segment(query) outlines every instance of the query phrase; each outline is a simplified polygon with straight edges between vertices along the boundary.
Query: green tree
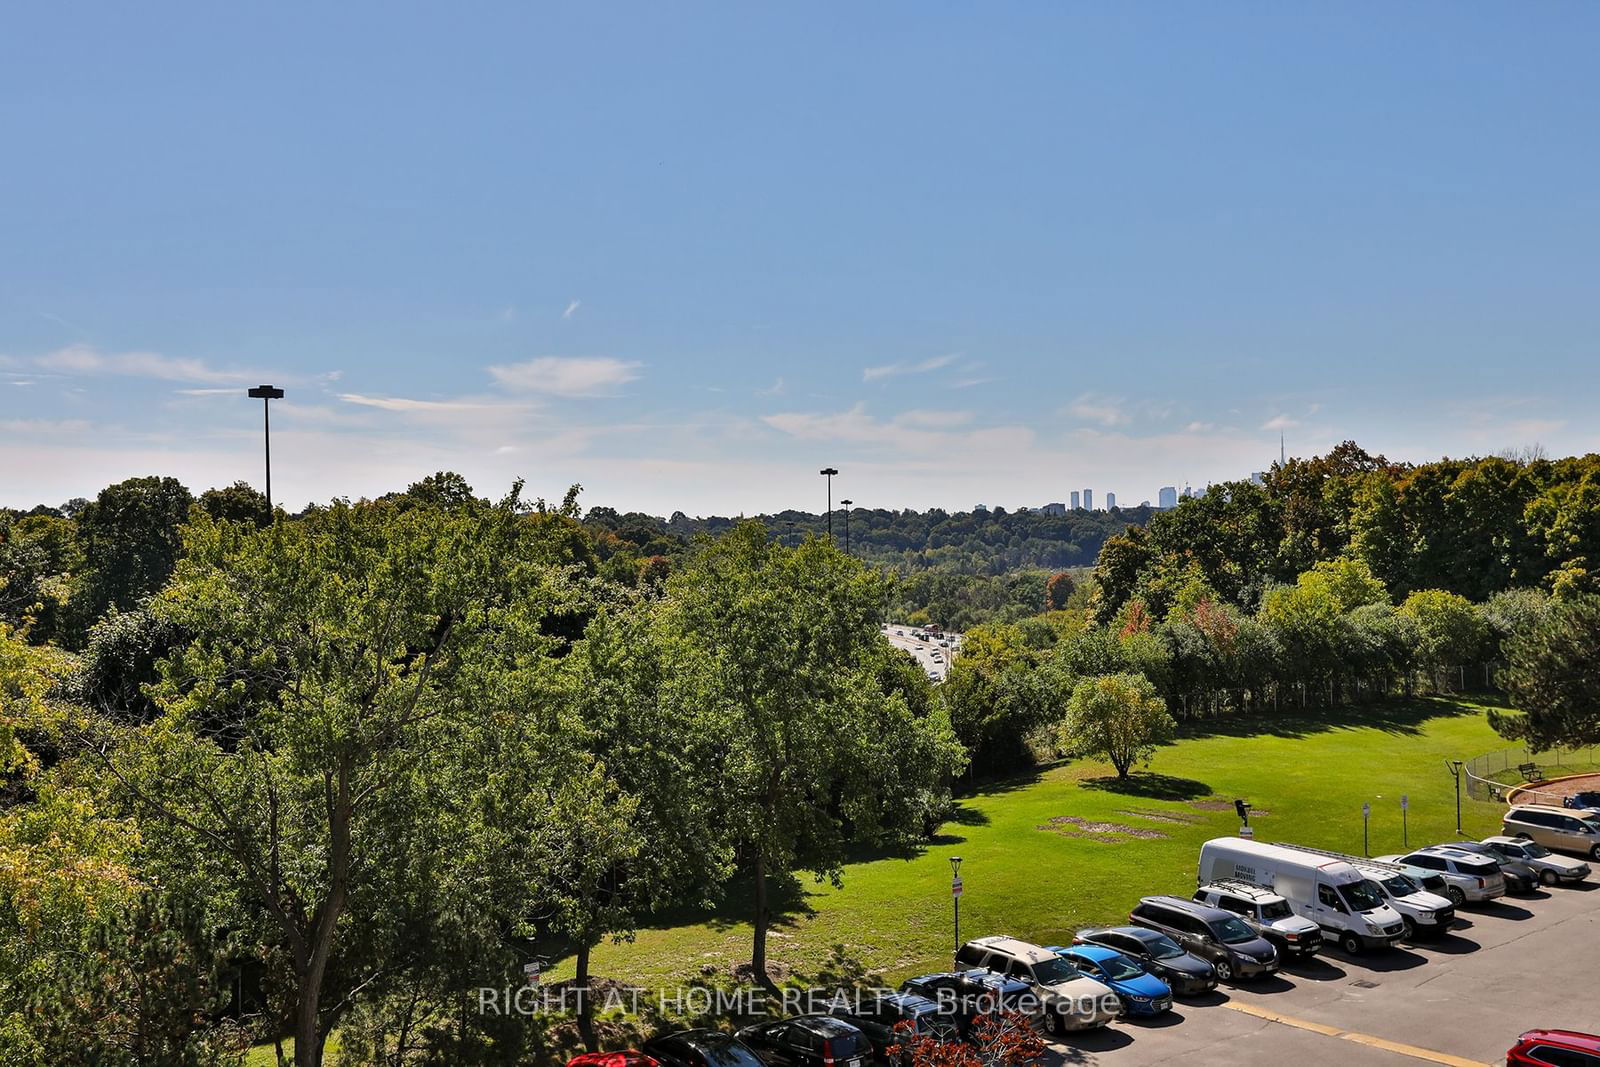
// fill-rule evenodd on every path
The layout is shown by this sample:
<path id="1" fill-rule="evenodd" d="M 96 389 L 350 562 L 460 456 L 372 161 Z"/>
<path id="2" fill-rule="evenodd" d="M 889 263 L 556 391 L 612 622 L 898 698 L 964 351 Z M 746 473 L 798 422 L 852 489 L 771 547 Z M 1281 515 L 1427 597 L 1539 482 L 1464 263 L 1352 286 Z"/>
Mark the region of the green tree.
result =
<path id="1" fill-rule="evenodd" d="M 1111 762 L 1120 778 L 1126 779 L 1134 763 L 1149 756 L 1156 746 L 1172 736 L 1177 726 L 1151 683 L 1141 675 L 1123 673 L 1086 678 L 1074 688 L 1061 729 L 1062 746 L 1071 751 L 1101 756 Z"/>
<path id="2" fill-rule="evenodd" d="M 1600 744 L 1600 606 L 1600 595 L 1553 601 L 1548 611 L 1530 628 L 1514 635 L 1505 645 L 1506 664 L 1497 675 L 1517 713 L 1490 712 L 1490 723 L 1503 735 L 1535 749 Z"/>
<path id="3" fill-rule="evenodd" d="M 903 693 L 885 693 L 876 681 L 885 646 L 877 627 L 886 593 L 880 577 L 822 540 L 813 539 L 792 550 L 772 543 L 760 523 L 743 523 L 718 541 L 700 545 L 685 566 L 668 580 L 663 619 L 672 638 L 668 675 L 678 707 L 700 709 L 708 718 L 718 758 L 701 772 L 715 775 L 737 856 L 751 871 L 754 887 L 754 929 L 751 964 L 756 980 L 770 987 L 766 948 L 772 879 L 801 871 L 838 882 L 847 847 L 853 842 L 876 842 L 919 834 L 915 813 L 882 789 L 883 756 L 902 746 L 889 744 L 882 731 L 930 731 L 930 722 L 906 715 Z M 951 768 L 934 764 L 904 770 L 934 780 Z"/>
<path id="4" fill-rule="evenodd" d="M 1064 571 L 1053 574 L 1046 583 L 1045 609 L 1051 611 L 1058 611 L 1066 608 L 1075 590 L 1075 583 L 1070 573 Z"/>
<path id="5" fill-rule="evenodd" d="M 170 477 L 133 478 L 103 489 L 78 517 L 78 536 L 86 566 L 71 603 L 75 646 L 107 609 L 129 610 L 163 587 L 173 572 L 182 546 L 181 528 L 189 516 L 193 498 L 182 484 Z"/>
<path id="6" fill-rule="evenodd" d="M 213 488 L 205 490 L 198 499 L 198 506 L 213 519 L 264 526 L 271 522 L 272 510 L 263 494 L 245 482 L 239 481 L 225 488 Z"/>
<path id="7" fill-rule="evenodd" d="M 1433 669 L 1475 663 L 1483 654 L 1489 634 L 1488 626 L 1479 610 L 1461 595 L 1435 589 L 1414 592 L 1401 604 L 1400 612 L 1416 622 L 1418 639 L 1418 658 L 1423 665 Z"/>

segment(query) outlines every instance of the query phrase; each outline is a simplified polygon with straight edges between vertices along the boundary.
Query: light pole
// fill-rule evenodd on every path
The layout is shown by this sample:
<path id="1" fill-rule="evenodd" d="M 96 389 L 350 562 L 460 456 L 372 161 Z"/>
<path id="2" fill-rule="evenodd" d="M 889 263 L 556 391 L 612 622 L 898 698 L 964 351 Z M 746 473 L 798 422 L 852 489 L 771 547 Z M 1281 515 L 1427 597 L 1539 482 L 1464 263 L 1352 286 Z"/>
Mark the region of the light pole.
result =
<path id="1" fill-rule="evenodd" d="M 827 524 L 827 532 L 830 542 L 832 539 L 831 522 L 832 514 L 831 491 L 831 478 L 839 473 L 837 469 L 830 467 L 820 469 L 819 473 L 827 478 L 827 510 L 826 514 Z"/>
<path id="2" fill-rule="evenodd" d="M 952 880 L 951 884 L 954 914 L 955 951 L 959 952 L 961 945 L 959 929 L 959 904 L 963 889 L 963 884 L 959 876 L 959 871 L 962 861 L 960 856 L 951 856 L 950 861 L 952 872 Z"/>
<path id="3" fill-rule="evenodd" d="M 847 555 L 849 554 L 849 517 L 850 513 L 849 509 L 853 505 L 853 501 L 848 499 L 841 499 L 841 505 L 844 510 L 844 550 Z"/>
<path id="4" fill-rule="evenodd" d="M 1461 825 L 1461 775 L 1464 764 L 1459 760 L 1448 760 L 1447 765 L 1455 781 L 1456 819 L 1456 830 L 1458 835 L 1463 833 Z"/>
<path id="5" fill-rule="evenodd" d="M 265 493 L 268 506 L 269 517 L 272 513 L 272 497 L 270 473 L 270 417 L 269 413 L 270 401 L 284 397 L 284 390 L 267 384 L 248 389 L 247 395 L 252 398 L 259 398 L 263 400 L 266 483 Z"/>

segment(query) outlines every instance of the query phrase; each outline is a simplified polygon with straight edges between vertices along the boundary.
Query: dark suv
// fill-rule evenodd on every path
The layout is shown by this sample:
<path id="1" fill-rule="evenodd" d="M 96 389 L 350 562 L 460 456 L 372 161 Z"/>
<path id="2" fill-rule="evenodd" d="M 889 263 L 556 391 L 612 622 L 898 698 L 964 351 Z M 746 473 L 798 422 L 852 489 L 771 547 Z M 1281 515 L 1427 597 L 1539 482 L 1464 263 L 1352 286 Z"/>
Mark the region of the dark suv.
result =
<path id="1" fill-rule="evenodd" d="M 745 1027 L 737 1032 L 737 1037 L 752 1049 L 769 1067 L 862 1067 L 875 1055 L 872 1043 L 859 1028 L 843 1020 L 820 1014 L 786 1018 Z"/>
<path id="2" fill-rule="evenodd" d="M 888 1049 L 920 1035 L 941 1041 L 957 1039 L 959 1027 L 953 1019 L 943 1016 L 937 1002 L 913 993 L 885 993 L 873 998 L 864 998 L 858 1003 L 830 1006 L 830 1014 L 855 1026 L 866 1034 L 880 1060 L 889 1062 Z"/>
<path id="3" fill-rule="evenodd" d="M 762 1061 L 747 1047 L 731 1034 L 713 1029 L 698 1029 L 669 1034 L 646 1042 L 641 1049 L 664 1067 L 762 1067 Z"/>
<path id="4" fill-rule="evenodd" d="M 1143 897 L 1128 917 L 1132 923 L 1162 932 L 1176 941 L 1188 951 L 1210 962 L 1221 981 L 1272 973 L 1279 968 L 1279 956 L 1272 944 L 1260 936 L 1237 916 L 1225 910 L 1172 896 Z"/>

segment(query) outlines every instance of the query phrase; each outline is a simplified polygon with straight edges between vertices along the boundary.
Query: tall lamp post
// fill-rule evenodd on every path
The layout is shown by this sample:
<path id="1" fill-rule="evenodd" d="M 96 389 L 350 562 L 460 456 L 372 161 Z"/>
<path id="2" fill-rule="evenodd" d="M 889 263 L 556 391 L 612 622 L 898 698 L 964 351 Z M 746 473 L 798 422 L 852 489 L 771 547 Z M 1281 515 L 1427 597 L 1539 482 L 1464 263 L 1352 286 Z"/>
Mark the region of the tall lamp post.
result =
<path id="1" fill-rule="evenodd" d="M 841 505 L 844 510 L 844 551 L 848 555 L 850 551 L 849 546 L 849 509 L 853 505 L 853 501 L 849 499 L 841 499 Z"/>
<path id="2" fill-rule="evenodd" d="M 831 521 L 832 515 L 831 490 L 831 478 L 839 473 L 837 469 L 830 467 L 820 469 L 819 473 L 827 478 L 827 510 L 826 514 L 827 524 L 827 532 L 830 542 L 832 539 Z"/>
<path id="3" fill-rule="evenodd" d="M 954 923 L 955 951 L 959 952 L 961 944 L 959 929 L 959 904 L 963 889 L 963 883 L 959 876 L 959 871 L 962 861 L 961 857 L 953 855 L 950 859 L 952 870 L 952 879 L 951 888 L 954 912 Z"/>
<path id="4" fill-rule="evenodd" d="M 1458 834 L 1464 833 L 1461 826 L 1461 776 L 1464 765 L 1461 760 L 1447 760 L 1447 766 L 1455 780 L 1456 820 L 1456 830 Z"/>
<path id="5" fill-rule="evenodd" d="M 271 400 L 284 397 L 283 389 L 268 384 L 248 389 L 247 395 L 252 398 L 259 398 L 263 400 L 265 456 L 266 482 L 265 494 L 268 506 L 269 517 L 272 513 L 272 496 L 270 472 L 270 420 L 269 409 Z"/>

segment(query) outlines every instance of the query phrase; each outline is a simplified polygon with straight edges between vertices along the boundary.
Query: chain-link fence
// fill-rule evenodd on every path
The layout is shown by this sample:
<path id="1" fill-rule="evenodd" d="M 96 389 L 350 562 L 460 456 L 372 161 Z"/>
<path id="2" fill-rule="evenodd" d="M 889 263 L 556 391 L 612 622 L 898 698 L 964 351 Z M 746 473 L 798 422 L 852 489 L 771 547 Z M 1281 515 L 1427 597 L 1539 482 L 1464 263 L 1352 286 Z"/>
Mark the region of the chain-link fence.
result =
<path id="1" fill-rule="evenodd" d="M 1523 783 L 1591 771 L 1600 771 L 1600 746 L 1531 750 L 1525 746 L 1513 746 L 1478 756 L 1465 764 L 1468 794 L 1476 800 L 1501 800 L 1513 788 Z M 1552 795 L 1548 800 L 1559 805 L 1560 798 Z"/>

